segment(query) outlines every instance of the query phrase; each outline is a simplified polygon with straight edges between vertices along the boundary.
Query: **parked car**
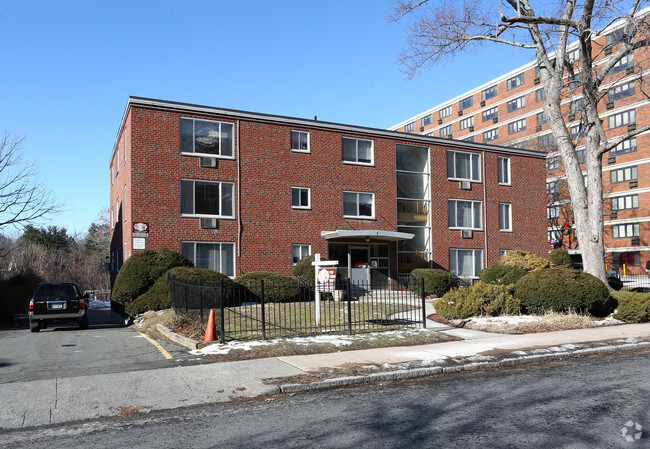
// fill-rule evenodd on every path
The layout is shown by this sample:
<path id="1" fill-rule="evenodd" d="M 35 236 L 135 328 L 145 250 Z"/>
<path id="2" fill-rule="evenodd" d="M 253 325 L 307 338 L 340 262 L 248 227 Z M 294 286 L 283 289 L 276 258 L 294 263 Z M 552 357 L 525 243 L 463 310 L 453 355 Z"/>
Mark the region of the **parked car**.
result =
<path id="1" fill-rule="evenodd" d="M 47 327 L 47 323 L 75 322 L 79 324 L 80 328 L 84 329 L 88 327 L 88 294 L 81 294 L 77 285 L 71 282 L 44 282 L 37 285 L 29 304 L 29 313 L 28 311 L 29 323 L 31 332 L 37 332 L 41 329 Z"/>

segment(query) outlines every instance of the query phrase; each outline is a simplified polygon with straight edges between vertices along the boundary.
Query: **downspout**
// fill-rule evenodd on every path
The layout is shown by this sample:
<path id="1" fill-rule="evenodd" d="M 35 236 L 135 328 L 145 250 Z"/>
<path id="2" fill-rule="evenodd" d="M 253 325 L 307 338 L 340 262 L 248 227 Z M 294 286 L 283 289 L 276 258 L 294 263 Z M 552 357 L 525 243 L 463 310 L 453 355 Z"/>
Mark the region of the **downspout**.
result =
<path id="1" fill-rule="evenodd" d="M 484 230 L 484 243 L 485 249 L 484 260 L 484 264 L 483 268 L 486 268 L 488 265 L 488 232 L 487 209 L 487 196 L 486 192 L 487 188 L 487 180 L 485 174 L 486 173 L 485 168 L 485 151 L 482 152 L 483 162 L 482 166 L 483 186 L 483 200 Z"/>
<path id="2" fill-rule="evenodd" d="M 242 229 L 241 212 L 241 197 L 242 193 L 241 186 L 241 165 L 240 142 L 240 135 L 241 129 L 240 125 L 240 121 L 238 118 L 237 123 L 237 137 L 236 139 L 237 151 L 237 215 L 238 231 L 237 254 L 237 268 L 240 268 L 241 256 Z"/>

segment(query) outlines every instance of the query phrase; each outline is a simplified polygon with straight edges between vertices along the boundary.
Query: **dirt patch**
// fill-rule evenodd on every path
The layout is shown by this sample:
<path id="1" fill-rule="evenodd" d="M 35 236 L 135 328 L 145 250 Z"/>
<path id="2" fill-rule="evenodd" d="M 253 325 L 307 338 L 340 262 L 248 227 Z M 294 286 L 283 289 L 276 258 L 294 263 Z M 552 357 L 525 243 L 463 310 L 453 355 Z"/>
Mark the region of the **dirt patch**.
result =
<path id="1" fill-rule="evenodd" d="M 144 411 L 147 412 L 153 408 L 150 406 L 121 406 L 117 407 L 111 409 L 118 412 L 118 417 L 123 418 L 132 418 L 135 414 L 140 413 Z"/>

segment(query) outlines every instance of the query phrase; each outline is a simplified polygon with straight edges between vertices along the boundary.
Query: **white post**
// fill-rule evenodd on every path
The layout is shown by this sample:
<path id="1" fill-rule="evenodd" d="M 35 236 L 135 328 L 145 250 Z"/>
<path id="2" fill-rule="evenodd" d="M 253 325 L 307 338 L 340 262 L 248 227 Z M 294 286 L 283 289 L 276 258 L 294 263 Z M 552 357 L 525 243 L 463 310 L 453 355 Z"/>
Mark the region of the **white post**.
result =
<path id="1" fill-rule="evenodd" d="M 316 309 L 315 314 L 316 324 L 320 324 L 321 316 L 321 312 L 320 308 L 321 302 L 321 294 L 319 285 L 318 278 L 320 267 L 320 254 L 316 253 L 314 258 L 315 272 L 315 277 L 314 279 L 316 292 L 315 293 L 315 305 Z"/>

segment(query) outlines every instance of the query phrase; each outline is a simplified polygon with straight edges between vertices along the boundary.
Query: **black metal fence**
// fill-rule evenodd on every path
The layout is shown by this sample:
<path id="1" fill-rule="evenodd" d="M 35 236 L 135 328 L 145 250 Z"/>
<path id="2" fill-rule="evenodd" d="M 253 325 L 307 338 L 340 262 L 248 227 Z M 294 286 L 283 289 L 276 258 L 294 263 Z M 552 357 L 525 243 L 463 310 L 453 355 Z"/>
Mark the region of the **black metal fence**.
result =
<path id="1" fill-rule="evenodd" d="M 623 288 L 626 290 L 630 290 L 642 292 L 650 292 L 650 275 L 646 274 L 636 273 L 630 273 L 629 271 L 621 269 L 617 272 L 608 272 L 608 275 L 613 275 L 623 282 Z"/>
<path id="2" fill-rule="evenodd" d="M 207 283 L 182 280 L 170 277 L 169 281 L 172 294 L 172 307 L 177 314 L 185 315 L 206 324 L 211 309 L 215 311 L 216 327 L 221 343 L 227 340 L 253 340 L 332 333 L 345 333 L 349 334 L 385 330 L 393 330 L 408 327 L 426 327 L 426 323 L 423 280 L 410 275 L 379 288 L 367 283 L 346 281 L 342 283 L 320 286 L 321 294 L 320 306 L 316 305 L 314 286 L 305 286 L 292 283 L 275 283 L 262 280 L 242 285 L 234 282 Z"/>

